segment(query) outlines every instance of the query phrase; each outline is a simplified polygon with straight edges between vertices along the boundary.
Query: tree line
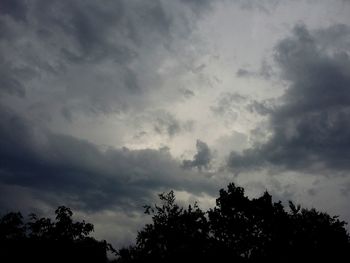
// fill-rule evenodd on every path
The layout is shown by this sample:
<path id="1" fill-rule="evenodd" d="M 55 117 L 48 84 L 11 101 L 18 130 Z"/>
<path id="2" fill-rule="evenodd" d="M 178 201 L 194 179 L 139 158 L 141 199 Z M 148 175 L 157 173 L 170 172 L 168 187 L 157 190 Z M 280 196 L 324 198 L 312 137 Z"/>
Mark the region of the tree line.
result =
<path id="1" fill-rule="evenodd" d="M 89 235 L 94 229 L 93 224 L 82 221 L 73 221 L 72 217 L 73 213 L 69 207 L 61 206 L 55 210 L 55 220 L 51 220 L 50 218 L 40 217 L 33 213 L 29 214 L 29 219 L 26 223 L 24 218 L 20 212 L 11 212 L 4 215 L 0 218 L 0 262 L 37 262 L 41 263 L 46 262 L 107 262 L 107 256 L 106 252 L 109 250 L 114 251 L 111 245 L 104 241 L 99 241 Z"/>
<path id="2" fill-rule="evenodd" d="M 140 230 L 133 245 L 115 250 L 112 246 L 105 241 L 98 241 L 89 236 L 93 229 L 93 225 L 85 222 L 73 222 L 71 209 L 64 207 L 59 207 L 56 211 L 56 221 L 31 215 L 31 221 L 24 224 L 21 213 L 10 213 L 3 216 L 0 220 L 0 235 L 1 249 L 12 244 L 17 244 L 17 251 L 22 249 L 29 244 L 33 247 L 44 248 L 43 244 L 47 245 L 46 249 L 51 253 L 66 253 L 65 257 L 73 262 L 107 262 L 106 251 L 114 252 L 116 256 L 115 262 L 125 263 L 152 262 L 203 262 L 218 261 L 227 262 L 294 262 L 298 261 L 323 262 L 328 261 L 333 262 L 350 260 L 350 237 L 345 227 L 346 223 L 337 217 L 318 211 L 314 208 L 310 209 L 302 208 L 290 201 L 288 207 L 284 207 L 281 201 L 275 202 L 267 191 L 258 198 L 250 199 L 244 194 L 244 189 L 232 183 L 225 189 L 221 189 L 215 206 L 207 211 L 203 211 L 196 203 L 184 208 L 177 204 L 174 192 L 159 194 L 159 204 L 145 206 L 145 213 L 151 216 L 152 221 Z M 57 251 L 50 249 L 50 242 L 58 247 Z M 26 241 L 22 247 L 18 245 L 21 241 Z M 69 256 L 74 251 L 75 257 Z"/>

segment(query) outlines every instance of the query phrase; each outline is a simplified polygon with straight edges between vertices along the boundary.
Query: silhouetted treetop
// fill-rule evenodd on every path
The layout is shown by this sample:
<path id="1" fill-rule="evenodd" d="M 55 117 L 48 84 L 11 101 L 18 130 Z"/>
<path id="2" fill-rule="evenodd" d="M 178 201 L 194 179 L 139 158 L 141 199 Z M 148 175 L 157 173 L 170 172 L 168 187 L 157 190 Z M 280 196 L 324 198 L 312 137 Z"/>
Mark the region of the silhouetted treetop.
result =
<path id="1" fill-rule="evenodd" d="M 131 255 L 141 261 L 148 261 L 169 260 L 168 257 L 170 257 L 174 260 L 179 260 L 184 255 L 189 255 L 189 251 L 185 251 L 189 248 L 198 252 L 196 253 L 202 253 L 202 250 L 205 246 L 201 242 L 207 240 L 208 230 L 208 226 L 204 211 L 203 213 L 196 204 L 185 209 L 175 203 L 175 196 L 173 191 L 166 194 L 160 194 L 159 197 L 162 203 L 160 206 L 156 205 L 153 207 L 147 205 L 145 213 L 152 215 L 153 224 L 147 224 L 144 229 L 139 232 L 137 238 L 137 248 L 135 248 L 138 252 Z"/>
<path id="2" fill-rule="evenodd" d="M 79 222 L 72 219 L 73 213 L 69 208 L 62 206 L 57 208 L 55 212 L 55 219 L 40 217 L 34 214 L 29 214 L 29 220 L 25 221 L 21 213 L 9 213 L 0 217 L 0 255 L 3 262 L 22 262 L 30 260 L 37 262 L 106 262 L 106 251 L 110 250 L 118 255 L 117 262 L 131 263 L 140 262 L 205 262 L 209 261 L 254 262 L 341 262 L 350 262 L 350 238 L 345 228 L 346 222 L 342 221 L 336 216 L 331 216 L 327 213 L 318 211 L 314 208 L 310 209 L 303 208 L 290 201 L 287 208 L 283 206 L 281 201 L 274 202 L 271 195 L 266 191 L 260 197 L 251 199 L 246 196 L 243 188 L 232 183 L 220 191 L 214 207 L 205 212 L 195 203 L 185 208 L 177 204 L 174 192 L 159 194 L 160 203 L 150 206 L 145 206 L 145 213 L 151 216 L 152 222 L 146 225 L 138 233 L 135 244 L 115 251 L 106 241 L 98 241 L 89 235 L 93 230 L 93 225 L 84 221 Z"/>
<path id="3" fill-rule="evenodd" d="M 3 262 L 97 262 L 107 262 L 106 251 L 113 250 L 112 246 L 105 241 L 97 241 L 90 235 L 94 228 L 93 225 L 84 221 L 73 221 L 72 217 L 73 213 L 69 207 L 59 206 L 55 212 L 56 217 L 54 221 L 49 218 L 44 217 L 40 218 L 35 214 L 30 214 L 26 223 L 21 213 L 8 213 L 0 218 L 0 260 Z"/>
<path id="4" fill-rule="evenodd" d="M 33 239 L 38 240 L 82 240 L 88 238 L 90 234 L 94 229 L 93 225 L 84 221 L 78 222 L 80 221 L 74 222 L 72 218 L 73 213 L 69 207 L 61 206 L 55 210 L 56 219 L 54 222 L 49 218 L 40 218 L 34 213 L 29 214 L 29 221 L 25 223 L 22 215 L 20 212 L 14 213 L 12 212 L 5 215 L 0 219 L 0 240 L 6 240 Z"/>
<path id="5" fill-rule="evenodd" d="M 135 245 L 118 250 L 118 262 L 162 262 L 230 260 L 237 262 L 291 262 L 308 260 L 312 262 L 349 260 L 349 236 L 345 228 L 345 222 L 315 209 L 305 209 L 290 202 L 288 210 L 279 202 L 273 202 L 271 195 L 267 192 L 258 198 L 250 199 L 244 194 L 244 189 L 232 183 L 225 189 L 221 189 L 214 208 L 204 212 L 195 204 L 185 209 L 176 204 L 174 192 L 159 194 L 161 205 L 146 206 L 146 214 L 152 215 L 152 223 L 146 225 L 138 234 Z"/>
<path id="6" fill-rule="evenodd" d="M 0 240 L 14 240 L 23 239 L 26 235 L 26 228 L 23 222 L 23 217 L 21 213 L 17 212 L 18 213 L 11 212 L 1 217 L 0 222 Z"/>

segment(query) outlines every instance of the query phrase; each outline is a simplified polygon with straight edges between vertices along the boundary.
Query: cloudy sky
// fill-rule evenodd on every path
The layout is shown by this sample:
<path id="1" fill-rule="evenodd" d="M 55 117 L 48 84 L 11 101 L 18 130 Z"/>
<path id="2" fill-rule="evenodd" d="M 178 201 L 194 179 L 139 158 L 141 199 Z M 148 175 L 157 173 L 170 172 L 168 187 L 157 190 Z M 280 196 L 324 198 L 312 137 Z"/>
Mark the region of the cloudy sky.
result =
<path id="1" fill-rule="evenodd" d="M 256 197 L 267 189 L 276 198 L 285 202 L 291 199 L 307 207 L 315 207 L 350 222 L 350 1 L 346 0 L 120 0 L 0 0 L 0 212 L 18 210 L 48 215 L 60 204 L 72 207 L 77 216 L 95 224 L 95 235 L 119 246 L 131 242 L 144 222 L 143 205 L 155 202 L 158 193 L 174 189 L 180 203 L 198 201 L 203 209 L 213 206 L 219 190 L 232 181 L 243 186 L 249 196 Z"/>

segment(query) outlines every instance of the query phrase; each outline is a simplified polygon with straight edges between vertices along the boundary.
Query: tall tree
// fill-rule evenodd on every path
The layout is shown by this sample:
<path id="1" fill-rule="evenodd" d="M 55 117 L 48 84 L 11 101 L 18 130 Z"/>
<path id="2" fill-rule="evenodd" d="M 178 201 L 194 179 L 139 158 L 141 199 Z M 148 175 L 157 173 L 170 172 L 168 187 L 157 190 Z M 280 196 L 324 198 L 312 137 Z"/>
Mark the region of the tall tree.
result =
<path id="1" fill-rule="evenodd" d="M 147 206 L 146 213 L 152 215 L 152 223 L 146 225 L 138 234 L 135 245 L 118 250 L 119 262 L 174 262 L 194 260 L 199 261 L 212 260 L 230 260 L 236 262 L 291 262 L 309 260 L 313 262 L 326 260 L 333 261 L 350 259 L 350 245 L 349 236 L 345 228 L 345 222 L 315 209 L 302 209 L 290 202 L 288 210 L 279 202 L 273 202 L 271 195 L 266 191 L 260 198 L 250 199 L 244 194 L 244 189 L 231 183 L 226 189 L 221 189 L 215 207 L 206 212 L 202 211 L 196 204 L 185 209 L 176 204 L 174 192 L 160 195 L 161 205 Z"/>
<path id="2" fill-rule="evenodd" d="M 203 256 L 206 250 L 209 233 L 209 226 L 204 212 L 196 204 L 190 205 L 186 210 L 175 203 L 175 196 L 173 191 L 166 194 L 164 193 L 159 195 L 161 205 L 145 206 L 145 213 L 152 216 L 152 223 L 145 226 L 138 234 L 135 246 L 122 249 L 118 251 L 120 262 L 177 262 L 185 260 L 204 260 Z"/>

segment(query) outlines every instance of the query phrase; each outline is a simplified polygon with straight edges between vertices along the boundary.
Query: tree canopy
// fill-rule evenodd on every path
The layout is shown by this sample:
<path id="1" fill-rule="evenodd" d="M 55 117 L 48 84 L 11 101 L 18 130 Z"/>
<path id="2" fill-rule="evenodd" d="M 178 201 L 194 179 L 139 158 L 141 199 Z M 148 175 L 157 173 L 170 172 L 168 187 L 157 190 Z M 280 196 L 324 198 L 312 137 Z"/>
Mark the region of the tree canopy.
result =
<path id="1" fill-rule="evenodd" d="M 243 188 L 232 183 L 225 189 L 221 189 L 215 207 L 203 212 L 196 203 L 184 208 L 177 204 L 174 192 L 159 194 L 160 203 L 150 206 L 145 206 L 145 213 L 152 217 L 152 221 L 139 231 L 134 244 L 116 251 L 105 241 L 98 241 L 89 235 L 94 230 L 93 225 L 84 221 L 73 221 L 72 217 L 73 213 L 69 208 L 63 206 L 56 208 L 54 221 L 49 218 L 40 218 L 34 214 L 29 214 L 29 220 L 25 221 L 21 213 L 12 212 L 0 217 L 0 259 L 5 262 L 22 262 L 34 260 L 36 262 L 107 262 L 106 251 L 109 250 L 116 253 L 117 257 L 116 261 L 122 263 L 157 262 L 205 262 L 209 261 L 252 262 L 294 262 L 298 261 L 323 262 L 346 262 L 350 260 L 350 237 L 345 227 L 346 223 L 337 217 L 318 211 L 314 208 L 310 209 L 302 208 L 290 201 L 288 207 L 283 206 L 282 201 L 274 202 L 271 195 L 267 192 L 263 193 L 259 198 L 250 199 L 246 196 Z"/>
<path id="2" fill-rule="evenodd" d="M 89 235 L 94 230 L 94 226 L 90 223 L 86 223 L 84 220 L 81 222 L 74 222 L 72 218 L 73 213 L 69 207 L 61 206 L 55 210 L 56 219 L 54 222 L 49 218 L 44 217 L 40 218 L 32 212 L 29 216 L 29 221 L 24 223 L 24 218 L 20 212 L 11 212 L 5 215 L 0 218 L 0 241 L 11 240 L 15 241 L 24 240 L 50 240 L 79 241 L 91 238 Z"/>
<path id="3" fill-rule="evenodd" d="M 90 234 L 94 229 L 93 225 L 84 221 L 73 221 L 72 217 L 73 213 L 69 207 L 61 206 L 56 209 L 55 213 L 56 217 L 53 222 L 50 218 L 40 217 L 33 213 L 29 215 L 29 220 L 25 222 L 24 218 L 20 212 L 11 212 L 5 215 L 0 218 L 0 260 L 3 262 L 97 262 L 107 262 L 106 251 L 113 248 L 107 242 L 95 240 Z"/>
<path id="4" fill-rule="evenodd" d="M 177 262 L 195 260 L 194 262 L 200 261 L 229 260 L 235 262 L 292 262 L 308 260 L 315 262 L 328 260 L 332 262 L 349 259 L 350 247 L 349 236 L 345 228 L 346 222 L 339 220 L 337 216 L 332 216 L 314 209 L 305 209 L 290 202 L 288 208 L 284 207 L 281 202 L 273 202 L 271 195 L 267 192 L 258 198 L 250 199 L 244 194 L 244 189 L 232 183 L 225 189 L 221 189 L 214 208 L 204 212 L 195 204 L 185 209 L 176 204 L 174 192 L 159 194 L 161 205 L 147 206 L 145 212 L 152 216 L 152 223 L 146 225 L 138 234 L 134 245 L 118 250 L 118 262 Z"/>

